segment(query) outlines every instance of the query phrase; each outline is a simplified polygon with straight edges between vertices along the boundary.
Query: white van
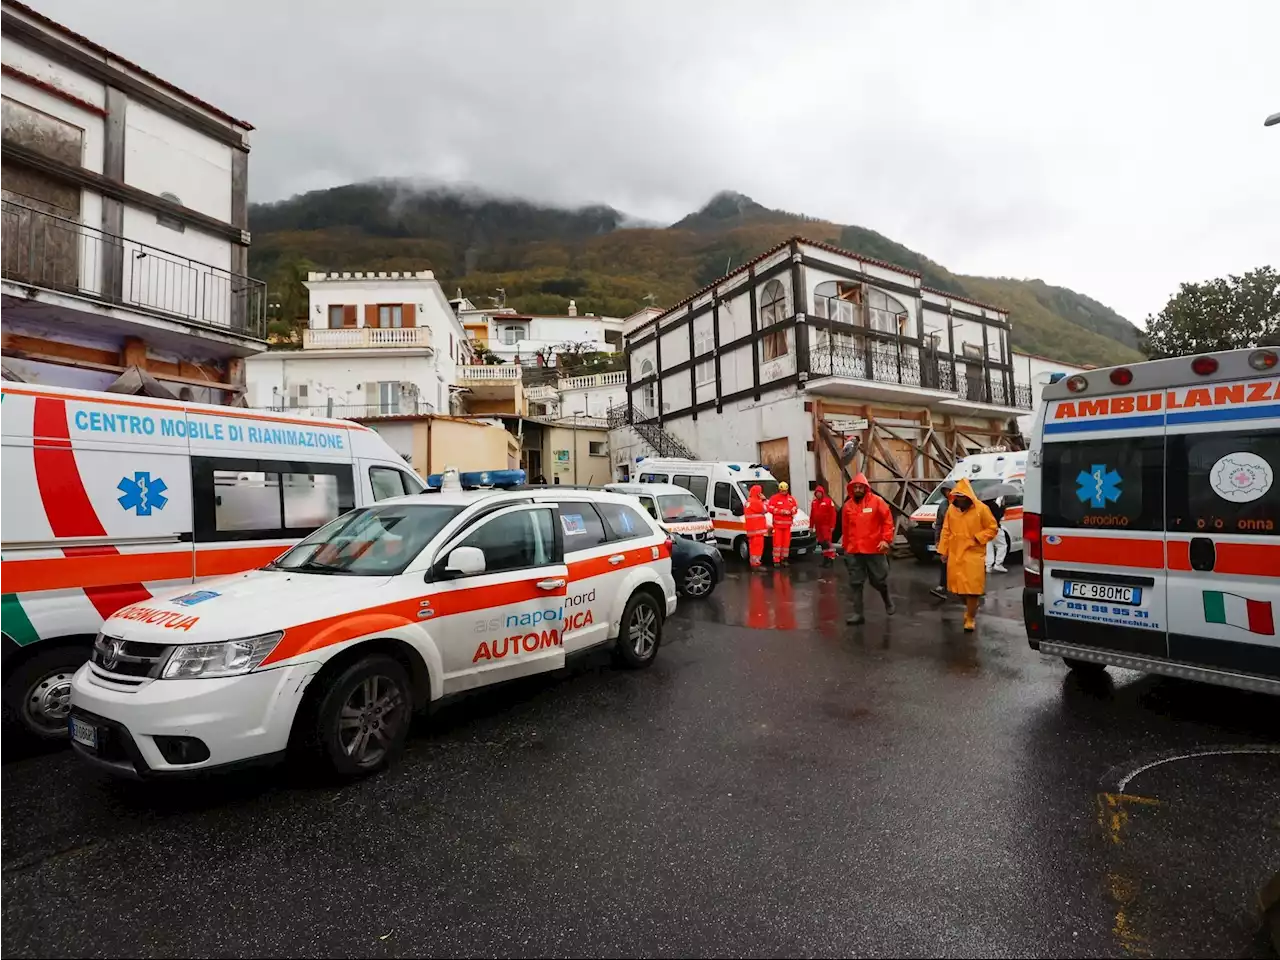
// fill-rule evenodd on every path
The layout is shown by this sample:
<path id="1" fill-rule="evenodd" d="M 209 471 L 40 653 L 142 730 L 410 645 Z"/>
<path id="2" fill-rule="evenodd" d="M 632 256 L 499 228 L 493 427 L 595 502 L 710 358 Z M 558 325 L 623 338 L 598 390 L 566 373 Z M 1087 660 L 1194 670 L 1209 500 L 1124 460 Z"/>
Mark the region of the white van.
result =
<path id="1" fill-rule="evenodd" d="M 913 554 L 919 561 L 931 560 L 935 552 L 935 529 L 938 507 L 944 496 L 943 484 L 946 480 L 957 481 L 962 477 L 968 477 L 979 499 L 985 499 L 984 492 L 999 484 L 1007 484 L 1016 488 L 1020 492 L 1004 496 L 1003 504 L 1005 511 L 1001 522 L 1009 538 L 1008 551 L 1010 555 L 1023 551 L 1023 493 L 1028 457 L 1027 451 L 992 451 L 971 455 L 960 460 L 920 507 L 911 514 L 906 536 Z"/>
<path id="2" fill-rule="evenodd" d="M 745 532 L 744 505 L 752 486 L 759 485 L 766 500 L 779 490 L 779 484 L 770 471 L 761 464 L 730 461 L 696 461 L 677 458 L 653 458 L 643 457 L 635 465 L 634 473 L 641 483 L 669 483 L 686 488 L 705 504 L 711 515 L 718 547 L 736 552 L 744 562 L 748 560 L 748 546 Z M 815 539 L 807 512 L 800 508 L 793 522 L 791 542 L 791 556 L 808 554 L 815 546 Z M 771 538 L 766 538 L 765 555 L 771 555 Z M 798 502 L 808 494 L 791 490 Z M 772 517 L 767 517 L 768 525 L 772 529 Z"/>
<path id="3" fill-rule="evenodd" d="M 122 607 L 141 602 L 170 587 L 265 565 L 296 541 L 355 506 L 423 490 L 423 485 L 400 456 L 370 428 L 344 421 L 304 418 L 244 409 L 5 382 L 2 403 L 3 663 L 5 713 L 31 734 L 44 739 L 65 738 L 71 676 L 86 659 L 103 620 Z"/>
<path id="4" fill-rule="evenodd" d="M 1032 649 L 1062 657 L 1073 670 L 1099 670 L 1107 664 L 1280 694 L 1280 472 L 1280 350 L 1249 349 L 1147 362 L 1078 374 L 1046 387 L 1028 464 L 1024 524 L 1026 540 L 1024 616 Z"/>

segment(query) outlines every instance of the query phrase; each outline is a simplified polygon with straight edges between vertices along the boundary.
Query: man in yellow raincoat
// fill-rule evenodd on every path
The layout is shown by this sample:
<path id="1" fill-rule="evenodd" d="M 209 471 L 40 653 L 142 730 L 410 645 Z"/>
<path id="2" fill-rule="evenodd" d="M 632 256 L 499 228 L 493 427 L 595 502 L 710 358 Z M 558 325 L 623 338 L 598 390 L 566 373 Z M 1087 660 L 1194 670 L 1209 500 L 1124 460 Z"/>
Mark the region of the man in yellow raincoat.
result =
<path id="1" fill-rule="evenodd" d="M 985 592 L 986 562 L 986 545 L 998 535 L 999 527 L 989 508 L 977 498 L 968 478 L 961 478 L 951 493 L 951 506 L 946 512 L 936 554 L 947 565 L 947 584 L 950 592 L 965 599 L 964 631 L 971 632 L 975 629 L 975 620 L 979 601 Z"/>

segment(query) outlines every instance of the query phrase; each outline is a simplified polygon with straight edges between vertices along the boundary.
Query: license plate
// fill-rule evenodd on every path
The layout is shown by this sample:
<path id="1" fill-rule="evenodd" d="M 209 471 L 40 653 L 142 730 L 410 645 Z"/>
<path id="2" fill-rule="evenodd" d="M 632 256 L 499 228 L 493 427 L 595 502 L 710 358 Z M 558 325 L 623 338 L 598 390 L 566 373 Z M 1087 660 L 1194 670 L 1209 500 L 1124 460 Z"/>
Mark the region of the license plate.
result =
<path id="1" fill-rule="evenodd" d="M 928 544 L 926 547 L 927 552 L 936 552 L 936 548 L 937 549 L 935 544 Z"/>
<path id="2" fill-rule="evenodd" d="M 1137 587 L 1083 582 L 1064 582 L 1063 592 L 1064 598 L 1091 600 L 1129 605 L 1138 605 L 1141 601 L 1142 589 Z"/>
<path id="3" fill-rule="evenodd" d="M 73 740 L 78 743 L 96 751 L 98 744 L 97 727 L 75 718 L 70 719 L 70 733 Z"/>
<path id="4" fill-rule="evenodd" d="M 807 552 L 807 548 L 800 548 L 796 550 L 797 556 L 805 555 Z"/>

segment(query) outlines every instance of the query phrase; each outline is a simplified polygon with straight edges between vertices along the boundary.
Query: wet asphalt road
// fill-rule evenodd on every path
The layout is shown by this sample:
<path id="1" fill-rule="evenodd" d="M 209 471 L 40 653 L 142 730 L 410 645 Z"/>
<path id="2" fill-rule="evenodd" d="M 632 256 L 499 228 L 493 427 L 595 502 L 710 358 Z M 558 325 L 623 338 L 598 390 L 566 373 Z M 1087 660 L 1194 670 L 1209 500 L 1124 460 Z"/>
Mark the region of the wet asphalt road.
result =
<path id="1" fill-rule="evenodd" d="M 559 955 L 1268 956 L 1254 907 L 1255 893 L 1280 863 L 1280 717 L 1275 699 L 1114 671 L 1105 683 L 1082 685 L 1058 662 L 1030 652 L 1021 631 L 1017 573 L 995 581 L 975 637 L 960 632 L 961 608 L 927 598 L 931 572 L 897 561 L 892 576 L 901 612 L 887 624 L 871 594 L 867 627 L 845 628 L 841 579 L 812 562 L 752 577 L 738 566 L 709 602 L 682 602 L 654 668 L 637 674 L 615 671 L 598 655 L 556 675 L 473 697 L 421 722 L 399 767 L 375 779 L 339 790 L 263 773 L 160 789 L 117 783 L 84 769 L 66 752 L 7 761 L 3 768 L 3 955 L 262 956 Z"/>

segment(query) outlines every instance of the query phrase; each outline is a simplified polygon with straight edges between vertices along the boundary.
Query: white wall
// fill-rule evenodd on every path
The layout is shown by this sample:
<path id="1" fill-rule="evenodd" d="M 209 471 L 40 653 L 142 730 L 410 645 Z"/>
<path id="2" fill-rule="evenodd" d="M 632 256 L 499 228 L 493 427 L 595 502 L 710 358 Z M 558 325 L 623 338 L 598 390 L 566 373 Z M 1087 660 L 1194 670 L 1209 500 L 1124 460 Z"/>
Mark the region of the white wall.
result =
<path id="1" fill-rule="evenodd" d="M 626 386 L 620 385 L 561 391 L 560 398 L 560 416 L 578 415 L 605 418 L 610 406 L 625 404 L 626 396 Z"/>
<path id="2" fill-rule="evenodd" d="M 602 319 L 593 317 L 543 317 L 523 318 L 519 315 L 505 316 L 500 314 L 489 317 L 489 350 L 510 363 L 518 354 L 522 361 L 531 360 L 540 349 L 549 352 L 565 343 L 586 343 L 585 351 L 611 352 L 613 348 L 605 341 L 606 322 Z M 501 343 L 500 328 L 508 325 L 522 326 L 525 334 L 514 344 Z"/>
<path id="3" fill-rule="evenodd" d="M 308 386 L 306 403 L 316 408 L 306 412 L 322 416 L 328 400 L 332 397 L 337 415 L 356 415 L 351 409 L 343 411 L 343 407 L 362 407 L 367 403 L 366 384 L 388 381 L 413 383 L 419 387 L 419 399 L 435 406 L 436 412 L 448 412 L 440 408 L 435 365 L 432 358 L 423 356 L 325 356 L 330 351 L 269 351 L 246 359 L 247 401 L 250 406 L 264 408 L 290 406 L 291 386 L 303 384 Z"/>

